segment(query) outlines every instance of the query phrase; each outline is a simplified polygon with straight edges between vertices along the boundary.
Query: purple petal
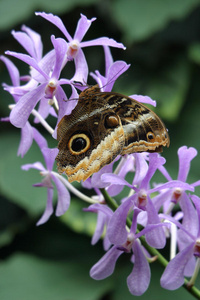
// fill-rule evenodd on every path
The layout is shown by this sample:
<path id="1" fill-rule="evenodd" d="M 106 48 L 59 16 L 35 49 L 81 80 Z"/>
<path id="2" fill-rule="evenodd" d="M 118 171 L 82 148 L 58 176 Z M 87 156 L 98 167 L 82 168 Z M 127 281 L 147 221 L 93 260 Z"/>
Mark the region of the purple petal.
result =
<path id="1" fill-rule="evenodd" d="M 58 153 L 58 149 L 56 148 L 51 148 L 53 149 L 48 148 L 44 147 L 46 148 L 42 148 L 41 150 L 43 154 L 47 168 L 48 171 L 52 171 L 54 163 L 55 163 L 55 159 Z"/>
<path id="2" fill-rule="evenodd" d="M 36 128 L 33 128 L 33 131 L 34 139 L 38 145 L 40 149 L 45 148 L 43 147 L 48 147 L 47 141 L 46 140 L 40 133 Z"/>
<path id="3" fill-rule="evenodd" d="M 36 55 L 35 48 L 32 40 L 27 33 L 19 31 L 17 32 L 16 33 L 13 29 L 12 34 L 14 37 L 22 46 L 28 53 L 29 55 L 38 61 L 38 59 Z M 40 58 L 41 60 L 41 55 Z"/>
<path id="4" fill-rule="evenodd" d="M 48 14 L 43 12 L 44 13 L 40 12 L 35 12 L 36 16 L 38 16 L 38 15 L 44 18 L 55 25 L 57 27 L 58 27 L 68 40 L 69 41 L 73 40 L 72 39 L 72 38 L 66 29 L 62 21 L 59 17 L 52 14 Z"/>
<path id="5" fill-rule="evenodd" d="M 48 116 L 50 112 L 51 107 L 52 108 L 49 104 L 49 99 L 48 99 L 44 97 L 43 97 L 39 103 L 39 108 L 38 106 L 37 112 L 44 118 L 42 119 L 46 119 Z M 40 123 L 40 121 L 36 116 L 34 119 L 34 123 Z"/>
<path id="6" fill-rule="evenodd" d="M 128 186 L 128 187 L 132 188 L 132 185 L 130 184 L 124 179 L 120 177 L 116 174 L 103 174 L 101 178 L 102 182 L 107 183 L 118 185 Z"/>
<path id="7" fill-rule="evenodd" d="M 131 273 L 128 277 L 127 279 L 127 283 L 130 293 L 134 295 L 139 296 L 143 294 L 147 289 L 149 285 L 150 281 L 150 276 L 151 276 L 149 264 L 146 258 L 138 241 L 136 240 L 134 244 L 133 245 L 133 250 L 135 257 L 135 261 L 133 269 Z"/>
<path id="8" fill-rule="evenodd" d="M 75 74 L 71 79 L 71 81 L 75 81 L 84 83 L 84 85 L 87 81 L 88 75 L 88 67 L 86 59 L 84 54 L 81 48 L 78 52 L 74 59 L 76 71 L 75 70 Z"/>
<path id="9" fill-rule="evenodd" d="M 169 191 L 167 188 L 167 190 L 162 192 L 154 197 L 152 199 L 153 204 L 157 212 L 160 210 L 161 206 L 163 206 L 165 203 L 167 208 L 171 202 L 171 199 L 173 192 L 170 188 Z"/>
<path id="10" fill-rule="evenodd" d="M 197 213 L 199 212 L 196 210 L 187 194 L 184 192 L 181 198 L 180 202 L 180 206 L 184 214 L 182 224 L 192 235 L 196 236 L 198 232 L 199 226 L 199 222 Z"/>
<path id="11" fill-rule="evenodd" d="M 100 45 L 103 46 L 108 46 L 118 48 L 122 48 L 124 50 L 127 48 L 121 43 L 116 42 L 115 40 L 107 37 L 102 37 L 89 41 L 81 42 L 81 47 L 96 46 Z"/>
<path id="12" fill-rule="evenodd" d="M 157 153 L 149 153 L 149 168 L 147 173 L 144 179 L 141 184 L 140 188 L 147 189 L 150 181 L 155 172 L 158 168 L 159 166 L 164 164 L 166 160 Z"/>
<path id="13" fill-rule="evenodd" d="M 27 152 L 30 148 L 32 144 L 33 138 L 33 131 L 32 127 L 29 122 L 26 122 L 25 126 L 21 129 L 21 137 L 20 144 L 19 146 L 17 155 L 23 157 Z"/>
<path id="14" fill-rule="evenodd" d="M 12 61 L 7 58 L 3 56 L 0 56 L 0 58 L 5 64 L 8 70 L 13 86 L 19 86 L 20 84 L 20 75 L 18 70 L 14 64 L 13 65 Z"/>
<path id="15" fill-rule="evenodd" d="M 193 275 L 195 268 L 196 264 L 196 260 L 194 256 L 192 256 L 189 260 L 185 267 L 184 272 L 184 276 L 189 277 L 191 277 Z"/>
<path id="16" fill-rule="evenodd" d="M 169 174 L 165 167 L 163 166 L 159 166 L 158 168 L 159 170 L 168 181 L 171 181 L 172 179 L 172 178 Z"/>
<path id="17" fill-rule="evenodd" d="M 123 202 L 117 209 L 112 216 L 108 225 L 107 232 L 109 239 L 111 243 L 117 245 L 121 245 L 126 242 L 127 238 L 126 221 L 127 216 L 129 211 L 133 205 L 132 199 L 131 201 L 129 197 L 129 199 Z"/>
<path id="18" fill-rule="evenodd" d="M 54 39 L 56 38 L 52 35 L 51 38 L 51 40 L 55 50 L 56 61 L 52 75 L 52 79 L 53 78 L 59 79 L 63 64 L 64 58 L 66 54 L 67 48 L 67 44 L 65 40 L 61 38 Z"/>
<path id="19" fill-rule="evenodd" d="M 60 216 L 64 214 L 68 209 L 70 204 L 70 194 L 67 189 L 65 185 L 55 176 L 52 173 L 51 176 L 53 180 L 55 183 L 57 189 L 58 197 L 58 201 L 56 209 L 56 216 Z"/>
<path id="20" fill-rule="evenodd" d="M 51 74 L 53 68 L 55 64 L 56 57 L 55 53 L 55 49 L 54 49 L 50 51 L 38 62 L 39 69 L 40 68 L 46 74 L 45 77 L 48 81 Z M 44 82 L 44 78 L 43 74 L 42 74 L 35 69 L 33 67 L 30 71 L 31 77 L 35 79 L 36 81 L 40 83 Z"/>
<path id="21" fill-rule="evenodd" d="M 19 127 L 20 128 L 24 127 L 33 109 L 36 105 L 39 100 L 41 99 L 44 94 L 45 84 L 42 84 L 33 90 L 21 97 L 21 98 L 19 101 L 12 110 L 10 116 L 10 121 L 15 127 Z"/>
<path id="22" fill-rule="evenodd" d="M 21 166 L 21 169 L 24 170 L 28 171 L 29 169 L 34 168 L 32 169 L 37 169 L 37 170 L 45 172 L 46 170 L 43 165 L 39 162 L 36 162 L 32 164 L 26 164 Z"/>
<path id="23" fill-rule="evenodd" d="M 48 220 L 53 212 L 53 201 L 52 203 L 53 195 L 53 189 L 47 189 L 47 202 L 45 210 L 42 216 L 39 220 L 36 225 L 38 226 L 39 225 L 44 224 L 47 220 L 48 222 Z"/>
<path id="24" fill-rule="evenodd" d="M 117 78 L 127 70 L 130 66 L 130 65 L 123 61 L 115 61 L 110 67 L 107 71 L 107 84 L 105 86 L 104 90 L 109 91 L 111 91 L 115 82 Z"/>
<path id="25" fill-rule="evenodd" d="M 144 156 L 142 153 L 137 153 L 134 155 L 135 159 L 135 174 L 133 182 L 133 185 L 140 185 L 140 184 L 146 175 L 148 170 L 148 165 Z"/>
<path id="26" fill-rule="evenodd" d="M 149 96 L 137 95 L 136 94 L 129 96 L 129 97 L 139 102 L 149 104 L 155 107 L 156 107 L 156 101 L 151 99 Z"/>
<path id="27" fill-rule="evenodd" d="M 192 186 L 197 187 L 195 186 L 200 186 L 200 180 L 197 181 L 193 183 L 192 182 Z"/>
<path id="28" fill-rule="evenodd" d="M 160 283 L 162 287 L 169 290 L 173 290 L 177 289 L 184 284 L 184 270 L 189 260 L 193 254 L 193 251 L 194 243 L 192 243 L 186 248 L 180 252 L 170 261 L 165 270 L 161 278 Z"/>
<path id="29" fill-rule="evenodd" d="M 159 227 L 158 227 L 146 233 L 145 237 L 147 242 L 150 246 L 155 248 L 160 249 L 164 248 L 164 247 L 166 243 L 166 239 L 165 234 L 163 228 Z M 148 220 L 147 225 L 155 224 L 159 224 L 160 222 L 160 220 L 151 200 L 149 196 L 148 198 L 147 209 L 148 216 Z"/>
<path id="30" fill-rule="evenodd" d="M 48 77 L 39 66 L 39 65 L 34 58 L 33 58 L 28 55 L 15 52 L 9 51 L 4 52 L 8 55 L 10 55 L 19 59 L 26 63 L 30 66 L 31 66 L 39 72 L 44 78 L 44 79 L 48 80 Z"/>
<path id="31" fill-rule="evenodd" d="M 34 45 L 34 50 L 36 55 L 35 58 L 38 61 L 40 61 L 42 57 L 43 48 L 43 44 L 42 43 L 40 34 L 39 34 L 28 27 L 24 25 L 22 26 L 22 30 L 26 32 L 30 37 Z"/>
<path id="32" fill-rule="evenodd" d="M 96 203 L 91 205 L 87 208 L 84 208 L 84 211 L 88 211 L 97 213 L 98 212 L 100 211 L 108 217 L 110 218 L 113 214 L 113 212 L 107 205 L 103 205 L 98 203 Z"/>
<path id="33" fill-rule="evenodd" d="M 105 278 L 109 276 L 113 273 L 115 266 L 118 257 L 124 252 L 117 249 L 117 246 L 113 246 L 96 264 L 92 267 L 90 271 L 90 275 L 93 279 L 100 280 Z"/>
<path id="34" fill-rule="evenodd" d="M 113 163 L 110 164 L 105 166 L 96 173 L 93 174 L 91 179 L 91 183 L 93 187 L 100 188 L 104 188 L 108 186 L 109 184 L 102 181 L 101 178 L 102 174 L 112 173 L 113 167 Z"/>
<path id="35" fill-rule="evenodd" d="M 74 39 L 78 40 L 80 42 L 83 38 L 87 32 L 89 28 L 90 27 L 92 22 L 96 20 L 96 18 L 92 18 L 91 20 L 87 19 L 87 17 L 82 14 L 81 13 L 81 17 L 78 22 L 76 30 L 74 35 Z"/>
<path id="36" fill-rule="evenodd" d="M 92 238 L 92 245 L 95 245 L 100 239 L 103 233 L 105 226 L 106 222 L 106 218 L 105 214 L 104 214 L 100 211 L 97 215 L 97 217 L 96 228 Z"/>
<path id="37" fill-rule="evenodd" d="M 135 233 L 135 238 L 139 238 L 144 235 L 148 232 L 149 232 L 157 228 L 162 227 L 166 227 L 170 228 L 171 224 L 170 223 L 166 223 L 167 222 L 163 223 L 155 224 L 148 225 L 138 233 L 136 235 Z"/>
<path id="38" fill-rule="evenodd" d="M 192 200 L 195 205 L 198 217 L 198 232 L 197 236 L 200 237 L 200 198 L 195 195 L 192 195 L 191 198 Z"/>
<path id="39" fill-rule="evenodd" d="M 197 151 L 196 149 L 192 147 L 188 148 L 186 146 L 182 146 L 178 151 L 179 163 L 179 168 L 178 179 L 185 182 L 187 179 L 188 174 L 190 169 L 190 164 L 193 158 L 197 155 Z"/>
<path id="40" fill-rule="evenodd" d="M 113 64 L 113 58 L 109 47 L 107 46 L 103 46 L 104 50 L 105 60 L 105 74 L 106 78 L 108 75 L 108 71 L 109 67 Z"/>
<path id="41" fill-rule="evenodd" d="M 177 180 L 172 180 L 172 181 L 164 183 L 164 184 L 159 185 L 156 187 L 149 190 L 149 193 L 154 193 L 154 192 L 163 190 L 169 188 L 182 188 L 180 189 L 185 190 L 194 191 L 194 187 L 191 185 L 187 183 Z"/>
<path id="42" fill-rule="evenodd" d="M 126 178 L 124 177 L 128 174 L 127 173 L 134 170 L 134 157 L 131 155 L 126 156 L 128 157 L 122 157 L 116 169 L 117 174 L 122 178 Z M 112 197 L 117 195 L 123 190 L 124 186 L 122 185 L 117 185 L 113 184 L 108 187 L 107 192 L 108 192 L 111 197 L 112 195 Z M 115 160 L 119 159 L 120 156 L 118 156 Z"/>

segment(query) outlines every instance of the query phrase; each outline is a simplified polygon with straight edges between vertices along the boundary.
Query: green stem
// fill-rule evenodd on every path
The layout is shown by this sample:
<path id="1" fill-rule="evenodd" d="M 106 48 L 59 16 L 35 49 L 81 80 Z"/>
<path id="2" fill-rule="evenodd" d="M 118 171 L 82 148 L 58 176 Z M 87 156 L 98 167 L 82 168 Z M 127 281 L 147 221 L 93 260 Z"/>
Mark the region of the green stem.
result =
<path id="1" fill-rule="evenodd" d="M 147 243 L 144 236 L 143 235 L 140 239 L 142 244 L 145 248 L 152 256 L 156 256 L 157 258 L 157 260 L 165 269 L 168 264 L 168 262 L 160 252 L 154 248 L 153 248 L 147 244 Z M 114 199 L 109 195 L 105 189 L 100 189 L 101 192 L 108 206 L 114 211 L 118 208 L 118 205 Z M 183 287 L 191 294 L 197 299 L 200 299 L 200 290 L 198 290 L 195 286 L 191 287 L 188 287 L 188 283 L 190 282 L 186 279 L 184 279 L 184 283 Z M 128 217 L 126 223 L 129 228 L 131 227 L 131 221 Z M 140 230 L 136 231 L 139 232 L 139 231 Z"/>

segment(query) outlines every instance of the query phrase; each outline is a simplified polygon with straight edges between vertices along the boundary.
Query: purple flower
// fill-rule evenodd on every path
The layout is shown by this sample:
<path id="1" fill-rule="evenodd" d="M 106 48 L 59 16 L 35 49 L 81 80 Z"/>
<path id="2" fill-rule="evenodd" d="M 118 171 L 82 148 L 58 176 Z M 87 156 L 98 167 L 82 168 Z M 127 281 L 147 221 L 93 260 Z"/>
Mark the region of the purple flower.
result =
<path id="1" fill-rule="evenodd" d="M 68 42 L 67 55 L 67 60 L 73 60 L 74 58 L 75 66 L 77 71 L 75 75 L 72 80 L 82 82 L 87 82 L 88 68 L 87 64 L 82 48 L 86 47 L 95 46 L 99 46 L 99 45 L 103 46 L 107 45 L 108 46 L 120 48 L 125 49 L 124 45 L 106 37 L 97 38 L 97 39 L 89 41 L 82 41 L 85 35 L 92 23 L 97 18 L 92 18 L 90 21 L 87 17 L 81 14 L 81 18 L 78 22 L 77 27 L 75 33 L 73 37 L 69 34 L 62 21 L 59 17 L 52 14 L 48 14 L 43 12 L 38 12 L 35 14 L 41 16 L 44 18 L 55 25 L 55 26 L 59 28 L 66 38 Z"/>
<path id="2" fill-rule="evenodd" d="M 87 208 L 84 209 L 84 211 L 87 211 L 97 213 L 97 223 L 95 232 L 92 238 L 92 245 L 96 244 L 102 236 L 105 229 L 110 219 L 113 214 L 113 211 L 105 204 L 96 203 L 91 205 Z M 106 231 L 106 233 L 103 240 L 104 250 L 108 250 L 111 244 L 109 240 Z"/>
<path id="3" fill-rule="evenodd" d="M 200 265 L 200 198 L 194 195 L 191 198 L 195 205 L 196 209 L 194 216 L 190 221 L 191 223 L 195 222 L 193 227 L 197 225 L 195 216 L 197 211 L 198 221 L 198 225 L 194 234 L 187 230 L 183 225 L 169 217 L 168 218 L 177 225 L 180 229 L 180 234 L 184 234 L 182 237 L 186 238 L 184 248 L 170 261 L 165 270 L 161 278 L 161 286 L 166 289 L 173 290 L 177 289 L 184 284 L 184 276 L 188 276 L 187 271 L 187 267 L 192 264 L 193 269 L 192 272 L 194 272 L 192 277 L 189 283 L 189 287 L 193 285 L 198 273 Z M 196 258 L 196 267 L 195 269 L 194 258 Z"/>
<path id="4" fill-rule="evenodd" d="M 45 211 L 40 219 L 37 223 L 38 226 L 46 222 L 50 217 L 53 212 L 53 192 L 54 186 L 53 188 L 52 181 L 55 185 L 58 193 L 58 203 L 56 209 L 56 216 L 60 216 L 64 214 L 69 207 L 70 203 L 70 195 L 68 191 L 63 183 L 59 178 L 57 173 L 53 171 L 53 166 L 55 161 L 55 157 L 56 157 L 58 153 L 58 148 L 52 149 L 44 147 L 44 143 L 41 139 L 38 142 L 41 148 L 42 153 L 46 164 L 46 169 L 40 162 L 36 162 L 32 164 L 27 164 L 22 166 L 22 170 L 28 170 L 32 168 L 39 170 L 41 175 L 44 177 L 41 183 L 34 184 L 34 186 L 39 187 L 47 187 L 47 202 Z"/>
<path id="5" fill-rule="evenodd" d="M 144 157 L 137 153 L 137 161 L 135 177 L 132 184 L 130 184 L 125 180 L 117 175 L 113 174 L 106 174 L 102 175 L 102 181 L 107 183 L 119 185 L 128 186 L 136 192 L 133 195 L 125 199 L 122 203 L 114 213 L 109 223 L 108 230 L 108 234 L 110 241 L 114 244 L 123 244 L 127 238 L 126 221 L 127 216 L 130 211 L 136 209 L 134 208 L 139 208 L 142 214 L 143 218 L 142 225 L 145 226 L 152 224 L 160 224 L 160 219 L 151 199 L 150 194 L 160 190 L 168 188 L 172 188 L 176 185 L 180 186 L 184 185 L 185 189 L 193 190 L 193 187 L 189 186 L 188 184 L 176 181 L 171 181 L 164 184 L 160 186 L 150 189 L 149 184 L 152 177 L 157 169 L 165 163 L 165 159 L 160 156 L 156 153 L 149 153 L 149 165 L 145 175 L 144 173 L 144 169 L 141 167 L 145 165 L 144 161 Z M 146 234 L 146 240 L 149 245 L 156 248 L 164 248 L 166 240 L 165 234 L 162 228 L 156 228 L 156 229 Z"/>
<path id="6" fill-rule="evenodd" d="M 196 231 L 196 227 L 195 222 L 191 222 L 191 218 L 195 218 L 195 209 L 188 196 L 186 193 L 187 188 L 184 188 L 184 183 L 186 183 L 187 178 L 190 168 L 190 164 L 193 159 L 197 154 L 196 149 L 192 147 L 188 148 L 185 145 L 179 148 L 178 152 L 179 164 L 179 168 L 177 180 L 183 183 L 183 186 L 176 186 L 172 189 L 168 189 L 164 190 L 161 194 L 153 198 L 153 202 L 155 206 L 157 211 L 158 211 L 162 205 L 165 213 L 170 214 L 174 206 L 178 203 L 180 206 L 183 213 L 183 219 L 182 223 L 188 231 L 192 232 L 191 233 Z M 164 167 L 165 166 L 160 166 L 159 170 L 169 181 L 173 179 L 172 178 Z M 194 187 L 200 185 L 200 181 L 196 182 L 189 185 Z M 197 225 L 197 218 L 196 223 Z"/>
<path id="7" fill-rule="evenodd" d="M 39 135 L 39 133 L 36 129 L 32 127 L 28 121 L 27 121 L 24 126 L 25 127 L 21 128 L 21 138 L 19 146 L 17 155 L 21 155 L 22 158 L 26 153 L 27 153 L 31 146 L 33 141 L 33 139 L 37 139 L 38 138 L 34 138 Z M 5 64 L 7 68 L 10 75 L 13 86 L 18 86 L 20 83 L 20 77 L 19 72 L 15 65 L 7 58 L 3 56 L 0 57 L 0 58 Z M 19 96 L 15 95 L 13 95 L 14 101 L 17 102 L 18 102 L 19 98 Z M 1 119 L 1 121 L 11 122 L 10 121 L 10 117 Z M 6 84 L 3 85 L 6 86 Z"/>
<path id="8" fill-rule="evenodd" d="M 136 234 L 137 222 L 137 217 L 140 210 L 139 209 L 135 209 L 132 223 L 130 231 L 127 236 L 126 241 L 122 244 L 115 245 L 92 267 L 90 271 L 90 275 L 93 279 L 100 280 L 105 278 L 109 276 L 113 273 L 115 266 L 117 260 L 122 253 L 128 253 L 133 252 L 133 256 L 131 260 L 134 264 L 133 270 L 127 279 L 127 283 L 130 293 L 138 296 L 143 294 L 147 289 L 149 285 L 150 281 L 150 269 L 143 247 L 140 242 L 139 237 L 152 231 L 161 226 L 168 226 L 167 224 L 163 224 L 149 225 L 139 233 Z"/>
<path id="9" fill-rule="evenodd" d="M 16 105 L 11 112 L 10 120 L 13 125 L 17 127 L 23 127 L 28 119 L 29 116 L 33 109 L 39 101 L 44 97 L 48 99 L 54 99 L 54 96 L 58 102 L 59 108 L 58 122 L 66 112 L 66 108 L 67 102 L 62 100 L 67 99 L 66 95 L 64 91 L 61 87 L 62 84 L 70 84 L 70 80 L 64 79 L 59 79 L 60 73 L 62 69 L 63 62 L 65 54 L 67 48 L 66 43 L 63 39 L 56 39 L 52 35 L 52 42 L 54 46 L 56 59 L 55 64 L 51 73 L 52 74 L 47 74 L 41 69 L 39 65 L 34 59 L 27 55 L 8 51 L 5 53 L 15 57 L 27 63 L 31 66 L 37 71 L 35 75 L 35 79 L 41 80 L 40 84 L 22 96 Z M 76 99 L 78 96 L 72 84 L 72 89 L 74 93 L 76 93 Z"/>
<path id="10" fill-rule="evenodd" d="M 17 32 L 13 30 L 12 33 L 12 34 L 14 37 L 22 46 L 29 54 L 32 57 L 38 62 L 42 59 L 43 47 L 40 34 L 39 34 L 30 28 L 24 25 L 22 27 L 22 31 L 17 31 Z"/>

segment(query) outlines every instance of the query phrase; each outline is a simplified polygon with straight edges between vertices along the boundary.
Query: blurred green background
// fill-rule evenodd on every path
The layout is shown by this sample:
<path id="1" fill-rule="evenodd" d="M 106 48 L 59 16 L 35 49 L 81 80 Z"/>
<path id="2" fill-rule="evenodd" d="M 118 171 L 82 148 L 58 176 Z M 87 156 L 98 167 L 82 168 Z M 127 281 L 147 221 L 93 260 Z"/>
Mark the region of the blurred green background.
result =
<path id="1" fill-rule="evenodd" d="M 84 40 L 88 40 L 103 36 L 107 36 L 125 44 L 128 50 L 112 49 L 114 60 L 124 60 L 132 66 L 116 83 L 113 90 L 127 95 L 136 94 L 148 95 L 157 101 L 156 111 L 168 127 L 171 140 L 171 147 L 163 151 L 167 161 L 167 167 L 171 175 L 176 178 L 178 169 L 177 150 L 182 145 L 199 149 L 200 145 L 199 133 L 200 129 L 200 0 L 118 0 L 114 1 L 74 0 L 59 0 L 55 1 L 39 0 L 0 0 L 0 55 L 6 50 L 25 52 L 12 37 L 10 33 L 11 29 L 20 30 L 22 24 L 25 24 L 41 34 L 44 45 L 44 54 L 51 48 L 50 34 L 63 37 L 57 28 L 41 18 L 34 15 L 35 11 L 51 12 L 60 16 L 72 36 L 81 12 L 89 18 L 96 17 Z M 127 290 L 126 279 L 132 268 L 128 255 L 119 259 L 115 274 L 109 278 L 99 282 L 92 280 L 89 276 L 90 267 L 103 255 L 102 244 L 91 247 L 90 242 L 96 216 L 81 212 L 84 205 L 72 197 L 72 204 L 68 212 L 61 218 L 51 217 L 50 221 L 39 227 L 35 226 L 46 205 L 46 190 L 33 188 L 32 184 L 41 181 L 40 175 L 35 171 L 21 171 L 21 165 L 41 160 L 41 154 L 35 144 L 23 159 L 16 156 L 19 143 L 20 132 L 9 124 L 0 123 L 0 277 L 0 300 L 16 299 L 59 300 L 110 300 L 133 299 Z M 162 270 L 157 263 L 151 264 L 152 276 L 150 287 L 140 299 L 167 299 L 178 296 L 182 299 L 193 299 L 182 287 L 179 291 L 170 292 L 160 288 L 159 280 Z M 101 47 L 92 47 L 84 50 L 91 71 L 98 69 L 104 73 L 104 55 Z M 12 98 L 1 88 L 0 93 L 0 113 L 2 118 L 9 114 L 8 104 L 12 103 Z M 190 183 L 200 179 L 200 160 L 198 155 L 192 163 L 188 181 Z M 0 82 L 11 83 L 4 65 L 0 62 Z M 21 63 L 13 59 L 24 75 L 28 69 Z M 49 146 L 55 146 L 55 141 L 49 141 Z M 200 197 L 200 189 L 196 192 Z"/>

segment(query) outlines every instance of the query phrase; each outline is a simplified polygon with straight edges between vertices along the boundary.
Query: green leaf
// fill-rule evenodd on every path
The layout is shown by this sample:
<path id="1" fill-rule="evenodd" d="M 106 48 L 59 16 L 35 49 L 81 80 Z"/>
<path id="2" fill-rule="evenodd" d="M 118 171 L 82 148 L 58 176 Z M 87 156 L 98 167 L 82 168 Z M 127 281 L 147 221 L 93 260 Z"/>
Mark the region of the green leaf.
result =
<path id="1" fill-rule="evenodd" d="M 112 16 L 116 23 L 121 29 L 125 36 L 125 40 L 130 43 L 131 42 L 140 41 L 145 39 L 149 37 L 155 33 L 161 30 L 168 25 L 170 21 L 178 20 L 187 16 L 194 9 L 199 5 L 199 0 L 169 0 L 165 1 L 155 0 L 122 0 L 117 0 L 112 2 Z"/>
<path id="2" fill-rule="evenodd" d="M 189 54 L 189 58 L 194 62 L 198 64 L 200 64 L 200 43 L 195 43 L 191 45 L 190 44 L 188 52 Z"/>
<path id="3" fill-rule="evenodd" d="M 170 121 L 174 121 L 178 117 L 186 99 L 186 96 L 189 88 L 190 82 L 190 78 L 189 65 L 187 61 L 183 58 L 176 61 L 174 64 L 164 68 L 160 74 L 156 74 L 150 79 L 147 87 L 146 88 L 146 93 L 154 99 L 156 99 L 158 107 L 156 107 L 156 112 L 163 118 Z"/>
<path id="4" fill-rule="evenodd" d="M 26 255 L 16 254 L 8 260 L 0 264 L 0 273 L 3 275 L 1 279 L 0 299 L 5 300 L 15 299 L 16 300 L 42 300 L 46 299 L 51 300 L 66 300 L 70 299 L 77 300 L 96 300 L 101 298 L 110 288 L 110 284 L 108 280 L 103 282 L 92 280 L 89 276 L 89 271 L 87 266 L 82 262 L 77 259 L 72 261 L 53 262 Z"/>
<path id="5" fill-rule="evenodd" d="M 45 208 L 46 204 L 46 188 L 37 188 L 32 186 L 33 184 L 41 181 L 41 177 L 39 171 L 35 170 L 25 171 L 21 170 L 21 165 L 29 163 L 33 163 L 37 161 L 43 161 L 42 155 L 38 147 L 33 143 L 32 147 L 24 158 L 17 157 L 17 151 L 20 139 L 19 133 L 9 132 L 5 134 L 1 134 L 0 153 L 0 188 L 1 194 L 10 199 L 14 203 L 25 209 L 29 214 L 34 215 L 38 214 Z"/>
<path id="6" fill-rule="evenodd" d="M 95 2 L 95 0 L 59 0 L 55 1 L 43 0 L 31 0 L 27 1 L 21 0 L 15 1 L 17 0 L 0 0 L 0 30 L 4 30 L 10 28 L 16 24 L 21 23 L 25 21 L 29 18 L 34 16 L 34 11 L 40 9 L 38 10 L 43 11 L 54 13 L 63 13 L 68 11 L 74 8 L 79 5 L 88 5 Z"/>

